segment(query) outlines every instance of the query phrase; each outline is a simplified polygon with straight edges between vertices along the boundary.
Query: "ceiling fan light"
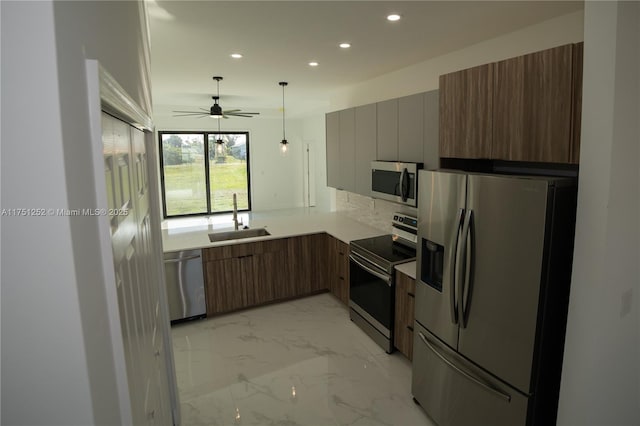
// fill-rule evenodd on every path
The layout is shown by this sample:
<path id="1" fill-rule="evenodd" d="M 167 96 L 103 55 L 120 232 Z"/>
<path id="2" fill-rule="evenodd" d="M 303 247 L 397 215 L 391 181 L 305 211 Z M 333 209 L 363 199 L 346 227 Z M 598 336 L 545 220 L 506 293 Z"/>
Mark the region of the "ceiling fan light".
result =
<path id="1" fill-rule="evenodd" d="M 223 118 L 223 113 L 221 108 L 217 103 L 213 103 L 215 104 L 210 108 L 210 117 L 213 118 Z"/>

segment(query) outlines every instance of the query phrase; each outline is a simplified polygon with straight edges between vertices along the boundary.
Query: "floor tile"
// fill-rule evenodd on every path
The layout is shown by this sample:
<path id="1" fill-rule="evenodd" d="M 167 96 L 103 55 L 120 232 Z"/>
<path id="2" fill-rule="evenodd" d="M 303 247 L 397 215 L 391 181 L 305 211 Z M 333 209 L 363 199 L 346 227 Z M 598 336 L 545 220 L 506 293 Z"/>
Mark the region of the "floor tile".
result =
<path id="1" fill-rule="evenodd" d="M 211 425 L 303 425 L 326 426 L 389 425 L 394 426 L 433 425 L 422 409 L 413 402 L 411 391 L 411 363 L 400 353 L 387 354 L 350 320 L 347 308 L 329 293 L 242 311 L 237 313 L 176 325 L 172 329 L 177 380 L 181 399 L 182 426 Z"/>

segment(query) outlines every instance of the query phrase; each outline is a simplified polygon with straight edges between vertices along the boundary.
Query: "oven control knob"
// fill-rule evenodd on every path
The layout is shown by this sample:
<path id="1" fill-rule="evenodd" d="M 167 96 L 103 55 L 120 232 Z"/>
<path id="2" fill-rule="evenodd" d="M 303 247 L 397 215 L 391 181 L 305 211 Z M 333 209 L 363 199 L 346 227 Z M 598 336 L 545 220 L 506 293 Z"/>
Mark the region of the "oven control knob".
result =
<path id="1" fill-rule="evenodd" d="M 394 218 L 393 219 L 397 221 L 398 219 L 398 215 L 394 215 Z"/>
<path id="2" fill-rule="evenodd" d="M 400 221 L 402 223 L 404 220 L 403 216 L 402 218 L 401 216 L 399 219 L 399 223 Z"/>

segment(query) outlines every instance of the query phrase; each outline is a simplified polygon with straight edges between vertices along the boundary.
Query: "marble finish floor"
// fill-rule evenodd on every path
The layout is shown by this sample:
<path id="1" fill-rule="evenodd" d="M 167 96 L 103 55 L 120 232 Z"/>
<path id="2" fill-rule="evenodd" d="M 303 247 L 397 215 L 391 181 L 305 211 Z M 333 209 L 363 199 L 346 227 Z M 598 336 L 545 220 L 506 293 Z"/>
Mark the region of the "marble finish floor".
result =
<path id="1" fill-rule="evenodd" d="M 331 295 L 325 294 L 243 311 L 237 313 L 176 325 L 172 329 L 176 371 L 181 402 L 182 425 L 283 425 L 287 426 L 308 425 L 403 425 L 433 425 L 422 409 L 413 402 L 411 392 L 411 363 L 400 353 L 387 354 L 350 321 L 347 308 Z"/>

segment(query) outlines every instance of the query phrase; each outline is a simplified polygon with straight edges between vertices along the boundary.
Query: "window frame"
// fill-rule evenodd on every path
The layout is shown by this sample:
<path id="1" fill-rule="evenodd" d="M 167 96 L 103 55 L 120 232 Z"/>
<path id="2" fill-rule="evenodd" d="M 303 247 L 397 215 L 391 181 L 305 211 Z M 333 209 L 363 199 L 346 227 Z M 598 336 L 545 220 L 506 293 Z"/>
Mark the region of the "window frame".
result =
<path id="1" fill-rule="evenodd" d="M 247 181 L 248 205 L 247 209 L 238 209 L 239 212 L 247 212 L 252 210 L 251 174 L 250 161 L 250 136 L 249 131 L 205 131 L 183 130 L 162 130 L 157 132 L 158 138 L 159 156 L 162 205 L 163 219 L 219 215 L 230 214 L 232 210 L 216 212 L 211 212 L 211 193 L 210 170 L 209 147 L 209 136 L 224 135 L 245 135 L 246 141 L 246 159 Z M 204 175 L 206 191 L 206 199 L 207 211 L 202 213 L 190 213 L 171 215 L 167 215 L 166 195 L 164 165 L 164 157 L 162 135 L 170 135 L 174 134 L 179 135 L 203 135 L 204 139 Z"/>

